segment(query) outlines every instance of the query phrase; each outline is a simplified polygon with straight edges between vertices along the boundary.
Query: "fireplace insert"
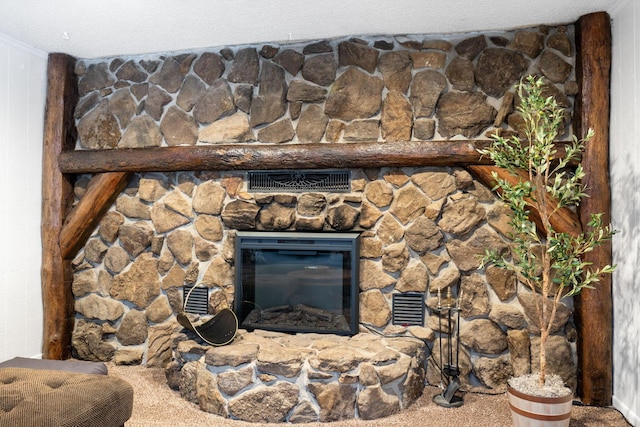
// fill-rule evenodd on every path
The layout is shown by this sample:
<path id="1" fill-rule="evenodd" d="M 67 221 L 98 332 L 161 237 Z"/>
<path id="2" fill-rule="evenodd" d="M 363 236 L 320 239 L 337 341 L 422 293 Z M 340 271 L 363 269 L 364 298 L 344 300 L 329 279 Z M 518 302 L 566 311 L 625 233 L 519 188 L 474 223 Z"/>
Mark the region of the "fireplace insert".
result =
<path id="1" fill-rule="evenodd" d="M 260 329 L 291 333 L 306 332 L 352 335 L 358 333 L 359 251 L 358 233 L 245 232 L 238 231 L 236 239 L 236 255 L 235 259 L 236 277 L 234 307 L 241 328 L 249 330 Z"/>

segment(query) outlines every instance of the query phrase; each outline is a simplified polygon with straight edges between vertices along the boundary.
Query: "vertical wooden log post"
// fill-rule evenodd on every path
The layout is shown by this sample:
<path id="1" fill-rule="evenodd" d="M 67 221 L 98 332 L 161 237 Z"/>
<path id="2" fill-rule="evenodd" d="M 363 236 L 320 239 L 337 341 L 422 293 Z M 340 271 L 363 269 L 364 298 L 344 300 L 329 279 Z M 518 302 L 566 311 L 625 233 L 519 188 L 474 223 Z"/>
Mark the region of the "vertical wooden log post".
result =
<path id="1" fill-rule="evenodd" d="M 587 144 L 582 162 L 586 175 L 584 180 L 589 196 L 581 204 L 579 214 L 584 231 L 592 213 L 603 213 L 603 224 L 610 224 L 609 137 L 611 52 L 611 31 L 609 14 L 602 12 L 582 16 L 577 22 L 576 29 L 577 62 L 576 71 L 580 94 L 576 100 L 575 129 L 577 136 L 585 136 L 589 127 L 595 131 L 595 137 Z M 578 393 L 586 405 L 611 406 L 613 373 L 612 350 L 613 322 L 612 279 L 608 274 L 592 289 L 586 290 L 576 298 L 576 321 L 578 325 Z M 603 266 L 612 263 L 612 248 L 609 241 L 585 256 L 585 260 L 596 266 Z"/>
<path id="2" fill-rule="evenodd" d="M 73 113 L 78 99 L 76 78 L 74 73 L 75 59 L 65 54 L 51 54 L 48 59 L 47 82 L 48 86 L 46 103 L 43 148 L 42 195 L 42 218 L 41 227 L 42 249 L 41 284 L 42 288 L 44 325 L 43 336 L 43 359 L 66 359 L 70 357 L 71 333 L 73 326 L 73 308 L 74 302 L 71 289 L 72 275 L 70 261 L 63 258 L 59 244 L 59 237 L 65 217 L 73 201 L 73 186 L 67 177 L 60 172 L 58 165 L 58 156 L 64 150 L 74 149 L 76 135 L 73 118 Z"/>

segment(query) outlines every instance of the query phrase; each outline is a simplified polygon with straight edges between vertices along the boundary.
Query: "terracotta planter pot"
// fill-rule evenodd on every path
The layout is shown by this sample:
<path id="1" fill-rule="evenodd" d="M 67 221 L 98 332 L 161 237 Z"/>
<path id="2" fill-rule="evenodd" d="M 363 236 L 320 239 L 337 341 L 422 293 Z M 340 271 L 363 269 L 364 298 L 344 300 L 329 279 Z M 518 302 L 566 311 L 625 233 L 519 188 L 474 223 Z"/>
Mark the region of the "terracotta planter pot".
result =
<path id="1" fill-rule="evenodd" d="M 573 400 L 572 394 L 561 397 L 544 397 L 529 395 L 525 394 L 507 386 L 507 395 L 511 412 L 514 427 L 569 427 Z"/>

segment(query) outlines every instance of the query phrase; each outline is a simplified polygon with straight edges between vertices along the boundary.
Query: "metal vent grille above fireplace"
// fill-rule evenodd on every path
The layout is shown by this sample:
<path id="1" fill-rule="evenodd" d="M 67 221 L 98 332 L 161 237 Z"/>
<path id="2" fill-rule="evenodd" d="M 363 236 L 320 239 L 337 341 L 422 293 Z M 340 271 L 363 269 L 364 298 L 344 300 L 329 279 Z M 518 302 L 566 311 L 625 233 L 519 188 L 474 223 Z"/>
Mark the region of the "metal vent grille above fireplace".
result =
<path id="1" fill-rule="evenodd" d="M 349 192 L 350 188 L 351 172 L 342 170 L 281 170 L 277 171 L 250 171 L 248 177 L 248 191 L 265 192 L 285 191 L 292 192 L 315 191 Z"/>

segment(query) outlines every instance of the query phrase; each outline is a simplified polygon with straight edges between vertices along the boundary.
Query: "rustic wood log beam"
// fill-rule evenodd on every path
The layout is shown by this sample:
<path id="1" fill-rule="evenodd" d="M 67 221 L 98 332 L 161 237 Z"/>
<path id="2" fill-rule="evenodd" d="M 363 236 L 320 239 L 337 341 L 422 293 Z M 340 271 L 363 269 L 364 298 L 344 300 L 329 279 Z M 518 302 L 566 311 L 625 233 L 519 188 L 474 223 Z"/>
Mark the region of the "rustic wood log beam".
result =
<path id="1" fill-rule="evenodd" d="M 575 114 L 575 133 L 580 137 L 584 136 L 590 127 L 596 134 L 586 146 L 582 161 L 586 176 L 583 181 L 590 196 L 583 201 L 579 211 L 580 219 L 585 229 L 592 213 L 603 213 L 603 224 L 611 223 L 611 195 L 609 177 L 609 134 L 611 51 L 611 27 L 609 14 L 602 12 L 582 16 L 578 21 L 576 27 L 577 64 L 576 73 L 580 94 L 577 98 Z M 586 290 L 577 297 L 575 317 L 578 327 L 578 392 L 583 402 L 588 405 L 611 406 L 613 389 L 613 315 L 612 280 L 610 275 L 605 275 L 594 289 Z M 608 242 L 585 255 L 585 261 L 593 263 L 594 268 L 612 263 L 612 245 Z"/>
<path id="2" fill-rule="evenodd" d="M 68 215 L 60 234 L 60 242 L 61 254 L 64 259 L 72 259 L 80 248 L 84 246 L 88 238 L 104 214 L 127 185 L 131 174 L 127 172 L 112 172 L 95 175 L 90 182 L 83 197 Z"/>
<path id="3" fill-rule="evenodd" d="M 41 271 L 43 307 L 43 359 L 68 359 L 71 355 L 71 332 L 73 327 L 74 303 L 71 287 L 72 281 L 71 263 L 62 256 L 59 244 L 59 236 L 64 220 L 73 200 L 73 187 L 71 182 L 59 169 L 57 159 L 61 151 L 73 149 L 76 138 L 73 117 L 73 112 L 78 100 L 76 79 L 74 71 L 75 59 L 63 54 L 51 54 L 48 59 L 47 80 L 48 87 L 44 128 L 43 148 L 41 236 L 42 240 L 42 262 Z"/>
<path id="4" fill-rule="evenodd" d="M 389 167 L 490 163 L 489 158 L 481 159 L 477 149 L 485 146 L 488 141 L 400 141 L 387 143 L 375 142 L 322 144 L 238 144 L 161 147 L 129 149 L 89 150 L 66 151 L 59 156 L 59 168 L 66 173 L 91 173 L 117 171 L 146 172 L 155 171 L 236 170 L 299 169 Z"/>
<path id="5" fill-rule="evenodd" d="M 477 165 L 468 165 L 467 169 L 477 180 L 491 189 L 497 184 L 493 177 L 494 171 L 500 179 L 504 179 L 511 183 L 515 183 L 521 180 L 524 181 L 528 180 L 528 174 L 523 170 L 519 171 L 518 177 L 512 175 L 506 170 L 497 166 Z M 577 213 L 567 208 L 560 208 L 550 219 L 551 225 L 555 231 L 568 233 L 575 236 L 581 232 L 582 227 Z M 533 200 L 528 200 L 531 206 L 531 216 L 538 229 L 543 230 L 544 226 L 540 218 L 539 212 Z M 551 210 L 557 206 L 557 200 L 548 197 L 547 202 Z"/>
<path id="6" fill-rule="evenodd" d="M 185 146 L 99 150 L 80 150 L 63 152 L 59 158 L 59 167 L 65 173 L 96 173 L 118 171 L 143 172 L 158 172 L 214 170 L 318 169 L 331 168 L 402 167 L 421 166 L 449 166 L 467 164 L 491 164 L 490 160 L 479 155 L 477 150 L 486 147 L 488 140 L 455 141 L 445 140 L 441 141 L 410 141 L 319 144 L 237 144 Z M 559 157 L 564 153 L 564 142 L 558 141 L 557 148 Z"/>

